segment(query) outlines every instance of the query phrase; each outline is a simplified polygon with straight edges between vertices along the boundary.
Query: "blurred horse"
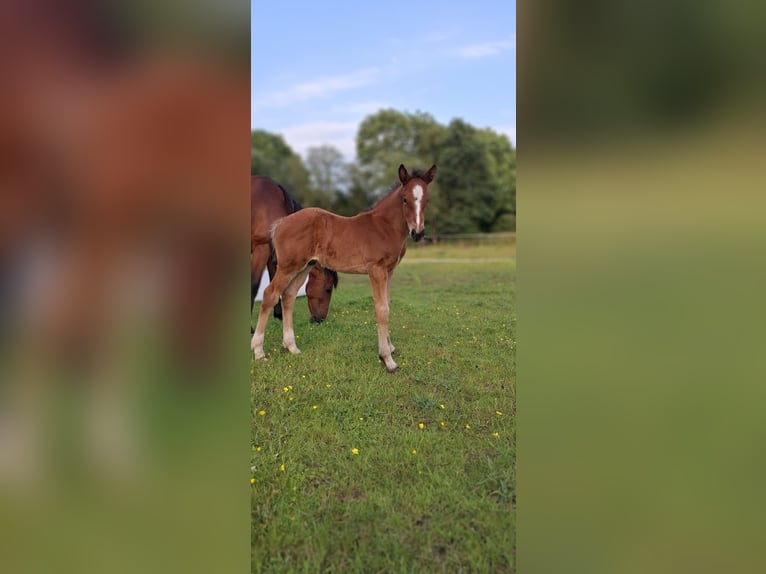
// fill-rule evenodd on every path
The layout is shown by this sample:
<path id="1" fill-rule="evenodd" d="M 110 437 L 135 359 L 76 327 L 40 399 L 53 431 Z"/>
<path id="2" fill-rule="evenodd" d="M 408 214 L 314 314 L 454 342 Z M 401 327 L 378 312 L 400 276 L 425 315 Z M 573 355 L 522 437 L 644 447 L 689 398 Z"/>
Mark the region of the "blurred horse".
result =
<path id="1" fill-rule="evenodd" d="M 269 229 L 274 222 L 282 217 L 302 209 L 301 204 L 282 186 L 268 177 L 260 176 L 251 176 L 251 315 L 264 269 L 268 268 L 270 280 L 275 276 L 277 264 L 269 242 Z M 309 273 L 306 289 L 311 322 L 321 323 L 327 316 L 333 289 L 338 285 L 338 272 L 316 265 Z M 278 301 L 274 308 L 274 318 L 282 319 L 282 306 Z"/>
<path id="2" fill-rule="evenodd" d="M 436 176 L 435 164 L 426 172 L 416 171 L 411 174 L 400 164 L 398 174 L 400 183 L 370 209 L 352 217 L 344 217 L 316 208 L 307 208 L 280 219 L 271 228 L 271 239 L 279 264 L 276 275 L 265 291 L 256 328 L 251 343 L 255 359 L 264 359 L 263 342 L 270 311 L 281 295 L 283 307 L 283 344 L 292 354 L 299 354 L 293 329 L 293 305 L 298 290 L 308 273 L 318 264 L 342 272 L 368 275 L 371 283 L 378 331 L 378 354 L 390 373 L 400 370 L 391 356 L 395 349 L 391 343 L 388 328 L 391 277 L 402 256 L 408 236 L 417 242 L 424 237 L 425 214 L 428 198 L 428 185 Z"/>
<path id="3" fill-rule="evenodd" d="M 24 330 L 32 345 L 53 355 L 70 356 L 72 347 L 97 360 L 106 356 L 101 347 L 115 348 L 108 338 L 121 336 L 125 322 L 140 318 L 129 306 L 155 305 L 145 316 L 167 328 L 168 343 L 184 356 L 179 364 L 205 361 L 222 340 L 215 334 L 230 299 L 223 291 L 230 288 L 246 232 L 240 216 L 246 205 L 244 166 L 248 165 L 247 134 L 241 127 L 249 113 L 247 72 L 220 59 L 170 50 L 133 50 L 131 42 L 111 35 L 89 10 L 90 3 L 62 3 L 51 0 L 13 0 L 0 7 L 0 72 L 15 79 L 0 90 L 0 183 L 0 311 L 5 327 Z M 37 283 L 37 291 L 25 288 L 26 271 L 40 262 L 47 279 Z"/>

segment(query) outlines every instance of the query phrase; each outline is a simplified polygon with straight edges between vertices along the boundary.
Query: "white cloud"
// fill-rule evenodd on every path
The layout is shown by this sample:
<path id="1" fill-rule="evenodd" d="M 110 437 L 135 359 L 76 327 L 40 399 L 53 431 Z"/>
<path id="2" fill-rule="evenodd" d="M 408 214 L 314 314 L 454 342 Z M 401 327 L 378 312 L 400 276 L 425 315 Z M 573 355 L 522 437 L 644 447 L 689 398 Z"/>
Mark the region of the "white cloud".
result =
<path id="1" fill-rule="evenodd" d="M 334 107 L 333 111 L 337 113 L 346 114 L 352 116 L 364 116 L 378 112 L 379 110 L 392 107 L 390 104 L 382 101 L 366 101 L 344 104 L 340 104 Z"/>
<path id="2" fill-rule="evenodd" d="M 516 43 L 515 33 L 511 39 L 465 45 L 458 48 L 455 53 L 460 59 L 476 59 L 494 56 L 515 47 Z"/>
<path id="3" fill-rule="evenodd" d="M 326 97 L 334 93 L 370 85 L 379 82 L 381 75 L 380 70 L 376 67 L 372 67 L 345 74 L 321 77 L 311 81 L 293 85 L 284 90 L 252 98 L 251 108 L 279 107 L 302 101 Z"/>
<path id="4" fill-rule="evenodd" d="M 305 158 L 306 151 L 311 147 L 322 145 L 332 145 L 344 155 L 347 160 L 351 160 L 355 154 L 355 138 L 359 123 L 354 121 L 352 122 L 315 122 L 298 125 L 286 128 L 281 132 L 290 147 Z"/>

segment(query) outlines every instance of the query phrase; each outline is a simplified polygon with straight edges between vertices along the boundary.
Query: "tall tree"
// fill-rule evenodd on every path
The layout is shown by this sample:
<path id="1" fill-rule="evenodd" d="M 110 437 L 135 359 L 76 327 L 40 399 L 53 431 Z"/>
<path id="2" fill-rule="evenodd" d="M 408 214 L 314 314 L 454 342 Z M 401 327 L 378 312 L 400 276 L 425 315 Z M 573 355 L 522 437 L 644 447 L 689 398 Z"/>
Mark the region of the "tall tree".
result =
<path id="1" fill-rule="evenodd" d="M 262 130 L 253 130 L 251 134 L 251 173 L 269 176 L 282 185 L 297 197 L 302 202 L 310 198 L 309 181 L 309 174 L 301 159 L 284 140 L 282 136 Z"/>
<path id="2" fill-rule="evenodd" d="M 337 195 L 332 209 L 335 213 L 346 216 L 352 216 L 371 206 L 375 201 L 375 196 L 369 187 L 359 167 L 355 164 L 350 164 L 348 171 L 348 176 L 349 186 L 346 193 L 342 193 Z"/>
<path id="3" fill-rule="evenodd" d="M 342 154 L 338 149 L 330 145 L 320 145 L 322 146 L 308 148 L 306 160 L 311 188 L 311 198 L 306 200 L 309 205 L 330 209 L 337 196 L 345 191 L 349 183 L 349 167 L 346 163 Z"/>
<path id="4" fill-rule="evenodd" d="M 396 170 L 399 164 L 404 163 L 408 168 L 419 167 L 428 168 L 434 161 L 430 152 L 427 145 L 433 138 L 433 132 L 438 129 L 438 124 L 427 114 L 412 115 L 391 109 L 384 109 L 364 119 L 359 128 L 356 140 L 357 156 L 362 177 L 366 179 L 371 190 L 378 196 L 386 192 L 396 181 Z"/>
<path id="5" fill-rule="evenodd" d="M 459 119 L 454 119 L 446 129 L 444 136 L 439 145 L 439 171 L 440 193 L 436 203 L 435 223 L 440 233 L 491 232 L 502 216 L 515 210 L 515 155 L 507 137 L 488 129 L 480 130 Z"/>

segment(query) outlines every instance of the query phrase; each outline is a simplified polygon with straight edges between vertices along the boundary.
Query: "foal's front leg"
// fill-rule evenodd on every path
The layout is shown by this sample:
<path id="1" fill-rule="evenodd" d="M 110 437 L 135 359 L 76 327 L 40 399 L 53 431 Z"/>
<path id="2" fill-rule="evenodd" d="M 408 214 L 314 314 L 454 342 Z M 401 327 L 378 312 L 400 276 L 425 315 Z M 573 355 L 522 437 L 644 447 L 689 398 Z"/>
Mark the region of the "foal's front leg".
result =
<path id="1" fill-rule="evenodd" d="M 388 273 L 386 287 L 386 300 L 388 303 L 390 310 L 391 300 L 390 292 L 392 280 L 393 270 Z M 390 330 L 387 334 L 387 341 L 390 349 L 390 353 L 393 354 L 396 350 L 391 341 L 390 336 Z"/>
<path id="2" fill-rule="evenodd" d="M 378 336 L 379 358 L 384 362 L 387 369 L 390 373 L 398 372 L 399 368 L 392 357 L 392 350 L 389 343 L 388 326 L 389 309 L 388 294 L 388 270 L 375 268 L 369 272 L 373 295 L 376 317 Z"/>
<path id="3" fill-rule="evenodd" d="M 270 313 L 274 306 L 279 300 L 280 296 L 289 283 L 290 277 L 278 269 L 273 281 L 265 289 L 257 323 L 254 333 L 251 340 L 251 347 L 256 360 L 265 359 L 266 357 L 263 348 L 266 327 Z"/>

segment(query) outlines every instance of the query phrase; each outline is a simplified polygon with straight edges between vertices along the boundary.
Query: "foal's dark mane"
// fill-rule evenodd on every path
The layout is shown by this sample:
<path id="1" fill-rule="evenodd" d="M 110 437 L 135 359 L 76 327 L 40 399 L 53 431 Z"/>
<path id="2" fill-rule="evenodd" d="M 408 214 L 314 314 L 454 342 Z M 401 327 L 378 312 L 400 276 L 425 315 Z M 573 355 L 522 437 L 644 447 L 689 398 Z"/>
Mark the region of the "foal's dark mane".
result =
<path id="1" fill-rule="evenodd" d="M 369 207 L 363 210 L 359 213 L 362 213 L 370 211 L 379 205 L 383 201 L 388 197 L 398 190 L 402 185 L 400 181 L 397 181 L 384 195 Z M 416 168 L 410 172 L 410 178 L 413 179 L 418 178 L 422 180 L 427 172 L 428 171 L 424 169 Z"/>

